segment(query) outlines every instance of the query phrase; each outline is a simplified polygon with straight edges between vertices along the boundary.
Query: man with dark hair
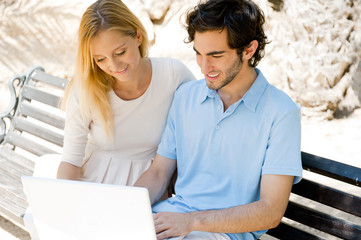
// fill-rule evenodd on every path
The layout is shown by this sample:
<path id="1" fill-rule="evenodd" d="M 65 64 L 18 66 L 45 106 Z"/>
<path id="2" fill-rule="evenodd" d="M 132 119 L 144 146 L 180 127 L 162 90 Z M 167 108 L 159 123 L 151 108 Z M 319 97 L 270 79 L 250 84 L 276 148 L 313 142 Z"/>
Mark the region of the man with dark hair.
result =
<path id="1" fill-rule="evenodd" d="M 176 239 L 257 239 L 268 229 L 275 227 L 279 224 L 287 206 L 292 184 L 298 182 L 302 175 L 302 169 L 300 153 L 300 111 L 298 106 L 283 92 L 269 84 L 259 69 L 255 68 L 262 58 L 267 39 L 263 30 L 264 18 L 263 13 L 256 4 L 248 0 L 210 0 L 199 4 L 187 14 L 188 43 L 193 41 L 197 62 L 206 79 L 186 83 L 177 90 L 168 116 L 168 120 L 155 158 L 150 169 L 141 176 L 136 185 L 148 188 L 152 203 L 161 197 L 168 184 L 174 170 L 177 169 L 178 175 L 175 186 L 175 195 L 167 200 L 156 203 L 153 207 L 155 225 L 158 239 L 182 236 Z"/>

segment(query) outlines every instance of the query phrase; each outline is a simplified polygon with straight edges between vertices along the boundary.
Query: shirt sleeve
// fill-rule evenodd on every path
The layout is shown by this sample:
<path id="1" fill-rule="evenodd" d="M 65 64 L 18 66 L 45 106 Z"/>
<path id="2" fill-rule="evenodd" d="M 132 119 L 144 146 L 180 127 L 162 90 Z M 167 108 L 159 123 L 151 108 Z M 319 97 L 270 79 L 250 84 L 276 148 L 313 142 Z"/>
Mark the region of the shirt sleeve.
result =
<path id="1" fill-rule="evenodd" d="M 80 112 L 79 101 L 73 90 L 73 91 L 69 93 L 69 97 L 66 104 L 66 116 L 64 134 L 64 142 L 62 156 L 62 161 L 72 164 L 81 168 L 85 152 L 87 142 L 90 122 L 83 121 L 82 117 Z"/>
<path id="2" fill-rule="evenodd" d="M 262 170 L 262 174 L 269 174 L 288 175 L 295 176 L 294 183 L 296 183 L 300 181 L 302 177 L 302 168 L 300 144 L 301 138 L 301 119 L 299 107 L 295 107 L 293 110 L 285 114 L 273 123 L 266 151 L 264 164 Z"/>

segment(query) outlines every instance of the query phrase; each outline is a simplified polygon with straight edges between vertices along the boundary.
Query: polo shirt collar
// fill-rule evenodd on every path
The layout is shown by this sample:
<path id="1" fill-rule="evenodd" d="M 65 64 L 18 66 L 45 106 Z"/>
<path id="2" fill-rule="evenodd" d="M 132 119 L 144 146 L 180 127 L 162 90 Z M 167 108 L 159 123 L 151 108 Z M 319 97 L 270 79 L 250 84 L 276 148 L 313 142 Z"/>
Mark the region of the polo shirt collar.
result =
<path id="1" fill-rule="evenodd" d="M 256 79 L 249 90 L 246 93 L 243 97 L 242 100 L 247 108 L 252 111 L 255 112 L 258 104 L 265 90 L 268 85 L 268 83 L 266 79 L 262 73 L 258 68 L 255 68 L 257 74 L 257 78 Z"/>
<path id="2" fill-rule="evenodd" d="M 209 89 L 206 83 L 206 80 L 205 79 L 201 80 L 203 81 L 203 88 L 201 94 L 200 92 L 199 102 L 202 103 L 206 101 L 208 97 L 209 98 L 213 98 L 218 94 L 216 90 Z"/>
<path id="3" fill-rule="evenodd" d="M 268 84 L 268 83 L 261 71 L 257 68 L 255 68 L 256 74 L 257 72 L 257 77 L 255 81 L 250 88 L 243 97 L 242 99 L 241 99 L 237 102 L 238 104 L 243 101 L 246 107 L 250 110 L 254 112 L 256 111 L 256 108 Z M 201 93 L 200 94 L 199 102 L 202 103 L 208 99 L 209 98 L 215 98 L 218 94 L 216 90 L 209 89 L 206 84 L 206 82 L 204 78 L 203 81 L 202 79 L 204 85 Z"/>

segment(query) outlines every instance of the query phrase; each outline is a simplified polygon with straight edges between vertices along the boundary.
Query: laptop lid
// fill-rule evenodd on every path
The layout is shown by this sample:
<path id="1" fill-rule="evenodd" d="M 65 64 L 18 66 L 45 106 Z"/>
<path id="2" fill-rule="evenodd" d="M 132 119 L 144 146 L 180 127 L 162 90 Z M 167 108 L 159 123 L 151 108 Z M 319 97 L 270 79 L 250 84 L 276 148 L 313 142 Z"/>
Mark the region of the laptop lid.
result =
<path id="1" fill-rule="evenodd" d="M 65 240 L 93 240 L 105 239 L 109 240 L 116 239 L 155 240 L 156 237 L 148 191 L 144 188 L 132 187 L 77 181 L 39 178 L 28 176 L 23 176 L 22 180 L 24 191 L 33 214 L 34 222 L 41 240 Z"/>

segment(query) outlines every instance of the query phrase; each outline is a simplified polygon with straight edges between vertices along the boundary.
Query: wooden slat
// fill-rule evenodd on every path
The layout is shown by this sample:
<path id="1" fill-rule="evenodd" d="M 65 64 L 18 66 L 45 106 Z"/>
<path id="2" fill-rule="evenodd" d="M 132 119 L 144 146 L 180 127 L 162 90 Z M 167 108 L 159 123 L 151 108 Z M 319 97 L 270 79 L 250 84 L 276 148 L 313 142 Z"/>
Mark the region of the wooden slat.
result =
<path id="1" fill-rule="evenodd" d="M 281 223 L 277 228 L 271 229 L 267 231 L 267 235 L 269 235 L 279 239 L 286 240 L 296 240 L 294 239 L 301 240 L 326 240 L 323 238 L 321 238 L 311 234 L 284 223 Z"/>
<path id="2" fill-rule="evenodd" d="M 3 171 L 2 173 L 7 174 L 5 175 L 11 177 L 15 178 L 12 180 L 15 180 L 20 177 L 24 175 L 32 175 L 32 171 L 29 169 L 25 167 L 13 162 L 9 160 L 4 158 L 0 158 L 0 165 L 1 163 L 0 169 L 4 170 Z"/>
<path id="3" fill-rule="evenodd" d="M 311 227 L 330 234 L 344 239 L 359 239 L 361 235 L 361 226 L 350 223 L 338 218 L 332 216 L 326 213 L 320 212 L 316 210 L 298 204 L 293 202 L 289 202 L 289 204 L 285 214 L 285 218 L 286 217 L 295 221 Z"/>
<path id="4" fill-rule="evenodd" d="M 6 190 L 7 192 L 6 194 L 10 196 L 16 196 L 24 200 L 23 203 L 26 198 L 23 189 L 21 181 L 21 177 L 24 176 L 28 176 L 32 175 L 32 172 L 31 172 L 26 169 L 19 167 L 18 166 L 18 171 L 10 171 L 6 168 L 14 167 L 14 165 L 9 161 L 1 161 L 0 174 L 0 186 L 1 188 Z"/>
<path id="5" fill-rule="evenodd" d="M 0 215 L 5 216 L 10 219 L 11 219 L 12 222 L 16 223 L 20 226 L 24 226 L 23 220 L 23 216 L 25 212 L 28 205 L 27 204 L 23 206 L 20 205 L 21 199 L 16 196 L 8 196 L 6 191 L 0 188 Z"/>
<path id="6" fill-rule="evenodd" d="M 303 179 L 301 182 L 293 186 L 292 192 L 299 195 L 304 197 L 321 203 L 351 214 L 361 217 L 361 202 L 361 198 L 326 186 L 317 183 L 306 179 Z M 360 206 L 359 208 L 354 206 Z"/>
<path id="7" fill-rule="evenodd" d="M 61 98 L 45 91 L 38 89 L 32 86 L 26 85 L 24 86 L 23 86 L 21 94 L 25 99 L 34 100 L 38 101 L 45 104 L 58 108 L 60 107 L 60 104 Z"/>
<path id="8" fill-rule="evenodd" d="M 12 122 L 13 122 L 13 126 L 17 129 L 21 131 L 24 131 L 29 133 L 40 138 L 48 141 L 62 147 L 63 145 L 63 136 L 60 134 L 53 131 L 49 129 L 44 128 L 44 127 L 37 124 L 35 124 L 23 118 L 14 118 Z"/>
<path id="9" fill-rule="evenodd" d="M 35 154 L 33 155 L 41 156 L 45 154 L 49 154 L 58 153 L 54 151 L 45 147 L 42 145 L 36 143 L 29 139 L 23 137 L 18 134 L 11 132 L 9 132 L 6 137 L 6 141 L 11 144 L 15 146 L 17 146 L 29 152 Z"/>
<path id="10" fill-rule="evenodd" d="M 59 129 L 64 129 L 65 123 L 65 121 L 64 116 L 60 116 L 51 112 L 40 109 L 40 108 L 30 104 L 30 103 L 26 101 L 22 101 L 22 102 L 19 107 L 20 111 L 19 114 L 26 116 L 28 116 L 38 120 L 42 122 L 44 122 Z"/>
<path id="11" fill-rule="evenodd" d="M 326 176 L 352 184 L 357 186 L 361 186 L 361 168 L 354 167 L 349 165 L 338 162 L 328 159 L 317 156 L 303 152 L 302 153 L 302 160 L 303 168 L 309 171 L 317 173 Z"/>
<path id="12" fill-rule="evenodd" d="M 68 82 L 68 80 L 63 78 L 56 77 L 39 70 L 38 70 L 30 77 L 34 80 L 44 82 L 60 88 L 65 89 L 66 86 Z"/>
<path id="13" fill-rule="evenodd" d="M 10 149 L 4 146 L 2 147 L 0 147 L 0 158 L 4 158 L 16 163 L 32 171 L 34 168 L 34 162 L 31 160 L 22 156 Z"/>
<path id="14" fill-rule="evenodd" d="M 23 191 L 21 180 L 21 176 L 26 175 L 31 175 L 32 171 L 6 158 L 0 157 L 0 213 L 8 217 L 13 221 L 19 223 L 17 224 L 23 225 L 22 217 L 28 205 L 25 195 Z"/>

